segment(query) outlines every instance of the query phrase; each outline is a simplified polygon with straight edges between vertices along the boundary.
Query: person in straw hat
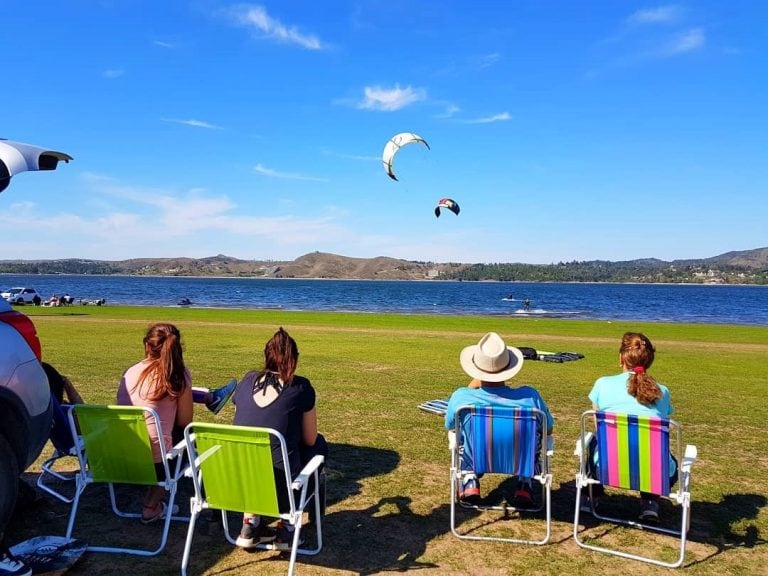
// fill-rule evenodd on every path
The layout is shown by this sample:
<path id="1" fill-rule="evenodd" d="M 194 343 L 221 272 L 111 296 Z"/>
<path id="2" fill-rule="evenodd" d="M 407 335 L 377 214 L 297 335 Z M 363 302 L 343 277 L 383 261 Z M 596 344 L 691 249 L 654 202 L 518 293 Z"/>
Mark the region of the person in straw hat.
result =
<path id="1" fill-rule="evenodd" d="M 457 389 L 449 399 L 444 423 L 449 432 L 449 442 L 456 442 L 452 432 L 455 428 L 455 419 L 457 408 L 466 405 L 487 405 L 515 406 L 538 409 L 544 412 L 547 422 L 547 435 L 551 435 L 554 424 L 554 420 L 546 404 L 536 389 L 529 386 L 512 387 L 505 385 L 505 381 L 515 376 L 523 366 L 523 355 L 519 349 L 506 345 L 502 338 L 495 332 L 489 332 L 483 336 L 477 344 L 464 348 L 460 354 L 460 364 L 463 369 L 472 379 L 468 386 Z M 462 471 L 458 497 L 463 500 L 477 499 L 480 495 L 479 479 L 474 472 L 471 450 L 465 442 L 462 457 L 461 467 Z M 529 478 L 520 478 L 514 495 L 515 505 L 521 507 L 528 507 L 532 505 L 531 485 Z"/>

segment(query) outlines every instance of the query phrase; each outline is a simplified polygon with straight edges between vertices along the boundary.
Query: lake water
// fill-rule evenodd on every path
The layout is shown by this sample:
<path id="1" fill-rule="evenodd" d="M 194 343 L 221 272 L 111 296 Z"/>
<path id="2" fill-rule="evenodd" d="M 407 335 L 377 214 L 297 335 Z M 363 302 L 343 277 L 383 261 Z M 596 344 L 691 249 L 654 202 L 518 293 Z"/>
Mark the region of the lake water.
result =
<path id="1" fill-rule="evenodd" d="M 413 314 L 528 316 L 591 319 L 768 325 L 768 286 L 681 285 L 661 284 L 588 284 L 404 281 L 325 280 L 227 278 L 133 277 L 58 275 L 0 275 L 0 287 L 25 286 L 35 287 L 44 299 L 55 293 L 59 295 L 67 293 L 79 300 L 106 299 L 107 304 L 173 306 L 186 297 L 197 307 L 374 312 L 391 312 Z M 525 298 L 531 301 L 527 312 L 523 305 Z"/>

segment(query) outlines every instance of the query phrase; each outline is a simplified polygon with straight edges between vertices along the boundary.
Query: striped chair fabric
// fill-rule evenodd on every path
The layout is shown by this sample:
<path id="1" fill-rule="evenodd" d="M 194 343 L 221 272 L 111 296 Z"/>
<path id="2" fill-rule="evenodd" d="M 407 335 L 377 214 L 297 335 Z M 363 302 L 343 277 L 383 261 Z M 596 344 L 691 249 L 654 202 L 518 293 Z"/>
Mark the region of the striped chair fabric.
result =
<path id="1" fill-rule="evenodd" d="M 470 409 L 464 431 L 468 433 L 474 457 L 474 470 L 477 474 L 490 473 L 500 473 L 525 477 L 534 477 L 541 432 L 537 430 L 541 413 L 531 409 L 518 407 L 475 406 Z"/>
<path id="2" fill-rule="evenodd" d="M 670 476 L 669 463 L 670 459 L 669 436 L 670 427 L 668 419 L 646 416 L 638 416 L 597 411 L 595 414 L 597 426 L 596 430 L 598 461 L 598 479 L 603 485 L 667 496 L 670 490 Z"/>

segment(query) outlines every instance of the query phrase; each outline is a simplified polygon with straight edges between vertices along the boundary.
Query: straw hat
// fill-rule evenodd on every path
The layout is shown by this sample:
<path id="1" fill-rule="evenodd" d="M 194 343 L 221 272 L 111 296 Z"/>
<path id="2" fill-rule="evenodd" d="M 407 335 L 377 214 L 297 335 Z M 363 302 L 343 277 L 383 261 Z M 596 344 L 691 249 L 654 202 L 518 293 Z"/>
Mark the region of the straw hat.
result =
<path id="1" fill-rule="evenodd" d="M 488 382 L 502 382 L 514 376 L 523 366 L 523 355 L 519 349 L 507 346 L 499 335 L 494 332 L 489 332 L 482 337 L 477 345 L 469 346 L 463 349 L 460 355 L 460 363 L 465 372 L 470 376 Z"/>

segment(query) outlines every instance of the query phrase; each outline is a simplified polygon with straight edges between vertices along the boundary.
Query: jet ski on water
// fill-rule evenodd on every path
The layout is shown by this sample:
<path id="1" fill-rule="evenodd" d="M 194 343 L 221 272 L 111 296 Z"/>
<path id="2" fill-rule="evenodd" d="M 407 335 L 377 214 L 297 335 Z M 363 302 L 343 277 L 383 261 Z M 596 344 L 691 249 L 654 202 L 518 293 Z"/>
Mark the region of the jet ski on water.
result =
<path id="1" fill-rule="evenodd" d="M 185 298 L 182 298 L 176 303 L 180 306 L 189 306 L 193 303 L 192 302 L 189 298 L 183 297 Z"/>

